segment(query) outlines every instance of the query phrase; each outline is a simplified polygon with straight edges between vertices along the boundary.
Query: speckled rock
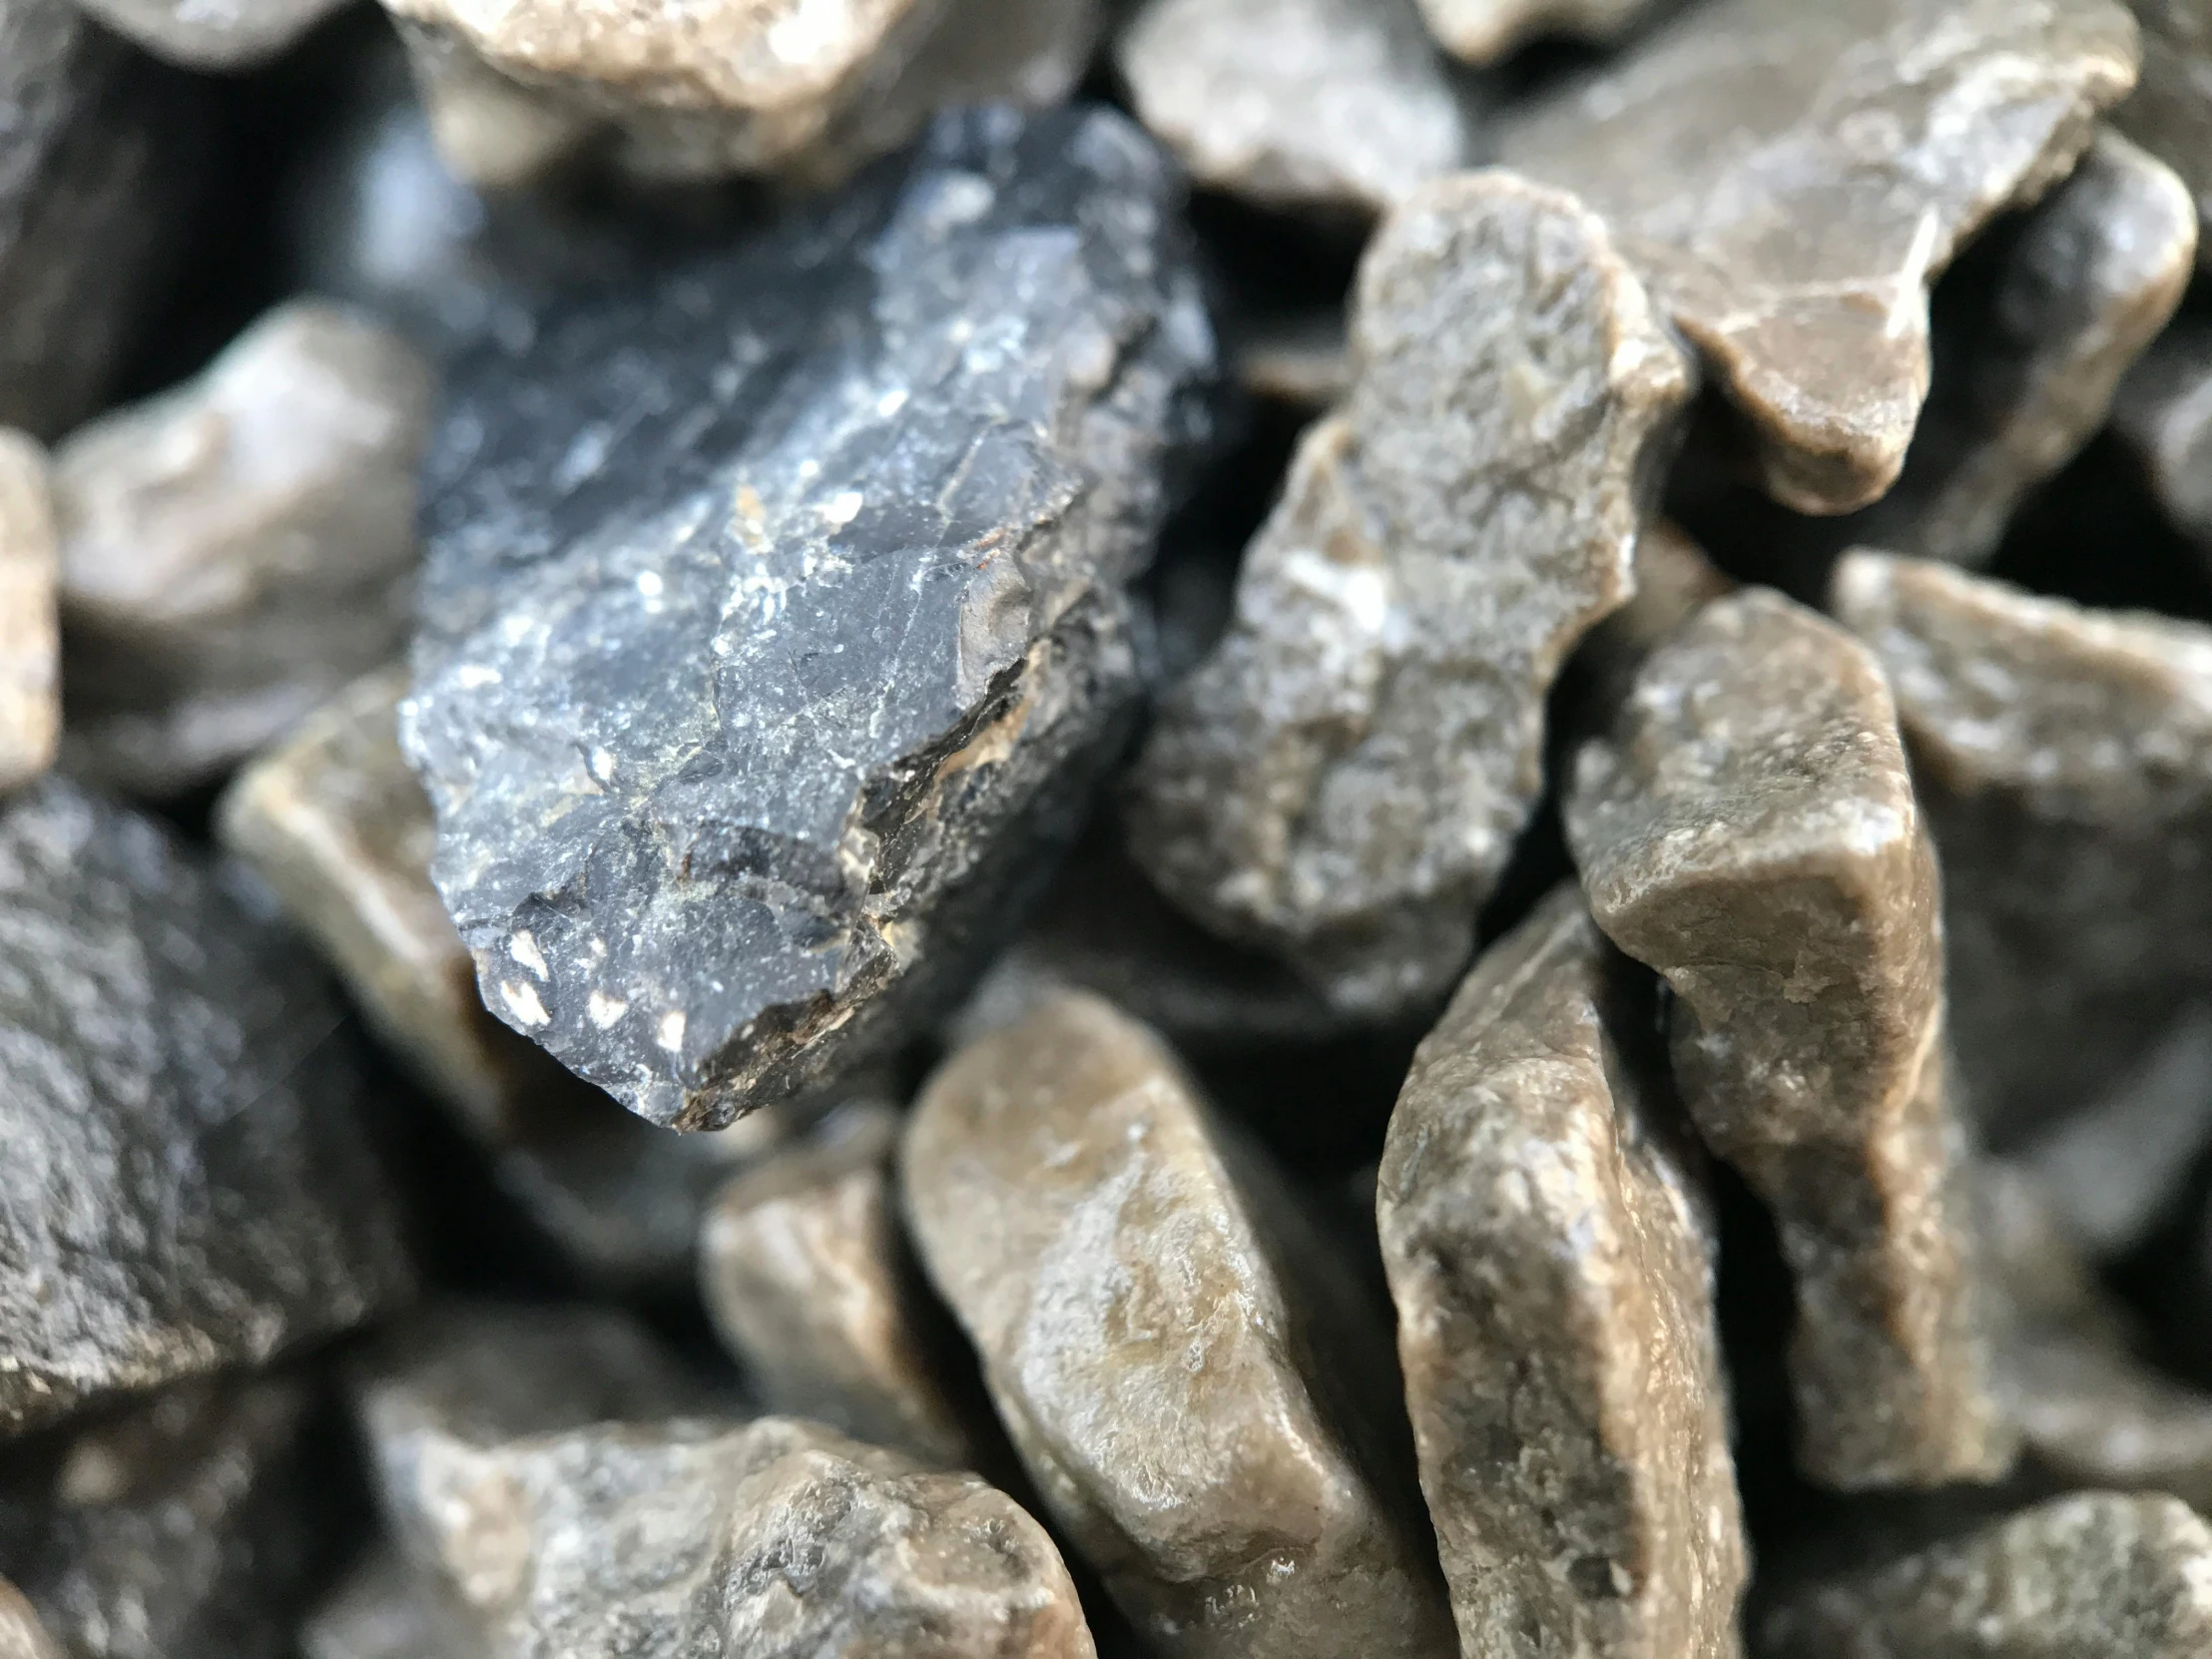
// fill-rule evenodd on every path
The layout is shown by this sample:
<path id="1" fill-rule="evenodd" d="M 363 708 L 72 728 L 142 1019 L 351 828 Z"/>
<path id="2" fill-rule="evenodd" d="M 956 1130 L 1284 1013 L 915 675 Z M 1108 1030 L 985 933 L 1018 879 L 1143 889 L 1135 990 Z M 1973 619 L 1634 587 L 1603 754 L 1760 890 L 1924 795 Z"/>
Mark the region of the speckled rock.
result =
<path id="1" fill-rule="evenodd" d="M 1471 147 L 1467 116 L 1409 0 L 1148 0 L 1121 36 L 1115 56 L 1140 119 L 1189 169 L 1195 181 L 1273 208 L 1369 213 L 1386 210 L 1423 182 L 1462 167 Z"/>
<path id="2" fill-rule="evenodd" d="M 1391 1119 L 1377 1189 L 1381 1245 L 1398 1315 L 1398 1347 L 1426 1494 L 1466 1659 L 1575 1654 L 1662 1659 L 1730 1659 L 1739 1649 L 1735 1617 L 1747 1567 L 1712 1296 L 1716 1241 L 1671 1101 L 1632 973 L 1591 924 L 1576 887 L 1559 887 L 1516 930 L 1484 953 L 1418 1051 Z"/>
<path id="3" fill-rule="evenodd" d="M 428 464 L 429 561 L 402 741 L 439 813 L 435 875 L 494 1012 L 647 1118 L 696 1129 L 855 1069 L 929 1025 L 963 990 L 1057 846 L 1064 846 L 1140 687 L 1126 584 L 1150 557 L 1172 463 L 1203 430 L 1213 344 L 1177 219 L 1178 193 L 1163 159 L 1117 116 L 1078 108 L 1025 120 L 1003 110 L 947 119 L 915 154 L 764 239 L 681 269 L 654 288 L 579 303 L 512 352 L 493 343 L 452 370 L 453 402 Z"/>
<path id="4" fill-rule="evenodd" d="M 362 1562 L 321 1602 L 300 1629 L 300 1648 L 305 1659 L 482 1659 L 482 1637 L 465 1610 L 434 1579 L 381 1546 Z"/>
<path id="5" fill-rule="evenodd" d="M 1070 993 L 954 1054 L 930 1080 L 909 1122 L 901 1170 L 908 1217 L 922 1261 L 978 1349 L 993 1401 L 1047 1506 L 1146 1640 L 1164 1655 L 1317 1659 L 1355 1651 L 1381 1659 L 1449 1652 L 1449 1627 L 1434 1567 L 1395 1507 L 1388 1338 L 1341 1258 L 1330 1251 L 1261 1151 L 1227 1134 L 1160 1040 L 1098 998 Z"/>
<path id="6" fill-rule="evenodd" d="M 58 589 L 59 557 L 44 450 L 29 436 L 0 427 L 0 791 L 12 790 L 49 767 L 58 745 L 60 720 Z"/>
<path id="7" fill-rule="evenodd" d="M 87 12 L 155 57 L 194 71 L 248 70 L 276 57 L 337 8 L 341 0 L 78 0 Z"/>
<path id="8" fill-rule="evenodd" d="M 1436 40 L 1457 56 L 1472 63 L 1486 64 L 1503 57 L 1535 37 L 1562 35 L 1600 42 L 1616 38 L 1654 9 L 1653 0 L 1419 0 L 1421 11 Z"/>
<path id="9" fill-rule="evenodd" d="M 411 1288 L 388 1194 L 353 1115 L 362 1081 L 337 1008 L 311 964 L 276 926 L 246 909 L 153 824 L 50 778 L 0 811 L 0 1141 L 11 1150 L 0 1162 L 0 1434 L 55 1417 L 81 1402 L 226 1367 L 263 1362 L 288 1346 L 344 1330 L 402 1302 Z"/>
<path id="10" fill-rule="evenodd" d="M 1961 1087 L 1992 1142 L 2003 1147 L 2114 1085 L 2212 976 L 2212 629 L 2148 615 L 2095 613 L 1932 564 L 1861 552 L 1837 568 L 1832 601 L 1839 618 L 1867 641 L 1886 668 L 1915 762 L 1917 785 L 1941 853 L 1951 1026 Z"/>
<path id="11" fill-rule="evenodd" d="M 1534 177 L 1575 191 L 1611 225 L 1616 241 L 1752 422 L 1767 489 L 1801 512 L 1839 512 L 1866 505 L 1896 481 L 1930 380 L 1927 284 L 1990 217 L 2034 198 L 2065 175 L 2092 136 L 2094 117 L 2133 86 L 2138 52 L 2134 20 L 2117 0 L 1722 0 L 1689 9 L 1601 72 L 1500 131 L 1500 158 Z"/>
<path id="12" fill-rule="evenodd" d="M 166 796 L 212 780 L 398 649 L 405 635 L 416 559 L 414 470 L 427 434 L 432 383 L 427 365 L 401 337 L 337 306 L 300 299 L 265 315 L 193 382 L 80 428 L 56 449 L 52 477 L 61 541 L 67 753 L 76 769 L 138 793 Z"/>
<path id="13" fill-rule="evenodd" d="M 1710 602 L 1647 658 L 1608 733 L 1575 755 L 1564 805 L 1566 830 L 1597 923 L 1627 952 L 1661 971 L 1673 989 L 1672 1051 L 1683 1098 L 1705 1139 L 1772 1207 L 1798 1296 L 1791 1362 L 1803 1467 L 1818 1481 L 1847 1488 L 1930 1484 L 2001 1473 L 2013 1448 L 1989 1386 L 1986 1335 L 1974 1304 L 1970 1202 L 1958 1185 L 1964 1144 L 1947 1092 L 1936 859 L 1914 795 L 1890 693 L 1873 653 L 1817 615 L 1761 589 Z"/>
<path id="14" fill-rule="evenodd" d="M 1499 171 L 1429 185 L 1387 220 L 1363 262 L 1353 322 L 1357 382 L 1342 412 L 1308 430 L 1280 502 L 1246 555 L 1229 632 L 1205 664 L 1169 692 L 1132 781 L 1130 846 L 1162 891 L 1220 933 L 1280 952 L 1341 1011 L 1377 1018 L 1423 1006 L 1447 990 L 1472 945 L 1474 918 L 1540 794 L 1543 700 L 1567 653 L 1592 624 L 1627 598 L 1637 521 L 1672 415 L 1691 389 L 1687 369 L 1598 221 L 1570 198 Z"/>
<path id="15" fill-rule="evenodd" d="M 2200 216 L 2212 217 L 2212 5 L 2205 0 L 2129 0 L 2143 32 L 2140 81 L 2132 95 L 2112 113 L 2114 122 L 2122 131 L 2176 171 L 2193 193 Z M 2199 259 L 2207 256 L 2206 245 L 2199 243 Z"/>
<path id="16" fill-rule="evenodd" d="M 2152 491 L 2168 518 L 2212 560 L 2212 323 L 2185 314 L 2152 343 L 2123 380 L 2113 407 L 2113 429 L 2139 458 Z"/>

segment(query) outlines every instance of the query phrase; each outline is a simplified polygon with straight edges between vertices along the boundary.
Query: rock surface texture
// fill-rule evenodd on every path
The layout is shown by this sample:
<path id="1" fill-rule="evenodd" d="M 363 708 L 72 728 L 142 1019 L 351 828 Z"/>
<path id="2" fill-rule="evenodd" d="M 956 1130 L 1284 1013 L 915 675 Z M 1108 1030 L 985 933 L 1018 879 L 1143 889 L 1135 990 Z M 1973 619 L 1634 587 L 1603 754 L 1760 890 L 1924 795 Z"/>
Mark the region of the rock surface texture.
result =
<path id="1" fill-rule="evenodd" d="M 1428 1510 L 1435 1524 L 1464 1656 L 1538 1656 L 1558 1651 L 1642 1659 L 1724 1659 L 1737 1653 L 1736 1612 L 1748 1565 L 1733 1471 L 1713 1300 L 1715 1240 L 1668 1101 L 1650 1075 L 1649 1008 L 1637 1009 L 1630 973 L 1589 920 L 1578 889 L 1564 886 L 1482 957 L 1418 1052 L 1391 1119 L 1378 1185 L 1378 1219 Z"/>
<path id="2" fill-rule="evenodd" d="M 1142 1634 L 1164 1654 L 1315 1659 L 1355 1651 L 1382 1659 L 1448 1652 L 1450 1633 L 1434 1568 L 1396 1512 L 1389 1483 L 1387 1340 L 1343 1264 L 1314 1236 L 1282 1178 L 1219 1128 L 1164 1044 L 1100 999 L 1071 993 L 960 1051 L 932 1077 L 908 1125 L 902 1172 L 908 1215 L 923 1262 L 979 1350 L 992 1398 L 1047 1506 Z"/>
<path id="3" fill-rule="evenodd" d="M 340 0 L 79 0 L 86 11 L 119 34 L 160 59 L 194 71 L 248 70 L 276 57 L 341 4 Z"/>
<path id="4" fill-rule="evenodd" d="M 2194 196 L 2200 216 L 2212 218 L 2212 5 L 2205 0 L 2130 0 L 2142 32 L 2142 61 L 2139 82 L 2133 94 L 2113 112 L 2116 126 L 2180 174 Z M 2200 242 L 2200 259 L 2208 252 Z"/>
<path id="5" fill-rule="evenodd" d="M 0 1433 L 52 1418 L 81 1401 L 272 1357 L 286 1346 L 346 1329 L 403 1301 L 410 1287 L 389 1198 L 353 1115 L 361 1079 L 334 1000 L 282 930 L 244 909 L 152 824 L 50 779 L 0 812 Z"/>
<path id="6" fill-rule="evenodd" d="M 61 537 L 69 755 L 77 768 L 140 794 L 167 795 L 210 781 L 298 720 L 354 677 L 392 658 L 405 638 L 417 555 L 414 471 L 429 429 L 430 369 L 402 338 L 343 308 L 301 299 L 272 312 L 241 336 L 196 381 L 78 429 L 54 453 L 53 486 Z"/>
<path id="7" fill-rule="evenodd" d="M 34 439 L 0 427 L 0 791 L 11 790 L 44 771 L 53 760 L 59 738 L 60 718 L 58 589 L 59 558 L 45 454 Z"/>
<path id="8" fill-rule="evenodd" d="M 438 811 L 437 883 L 475 958 L 488 1007 L 645 1117 L 703 1128 L 864 1061 L 922 1027 L 958 994 L 1052 845 L 1067 836 L 1139 687 L 1126 584 L 1149 559 L 1173 461 L 1203 430 L 1214 346 L 1179 230 L 1172 174 L 1144 139 L 1111 114 L 1073 109 L 1024 121 L 1003 110 L 946 119 L 913 155 L 776 234 L 633 293 L 555 314 L 518 350 L 491 344 L 452 371 L 453 402 L 428 462 L 429 557 L 403 742 Z"/>
<path id="9" fill-rule="evenodd" d="M 1500 133 L 1500 158 L 1531 176 L 1575 191 L 1610 224 L 1618 244 L 1751 421 L 1768 491 L 1801 512 L 1840 512 L 1869 504 L 1897 479 L 1930 379 L 1927 284 L 1993 214 L 2030 201 L 2066 175 L 2092 136 L 2094 117 L 2133 86 L 2138 46 L 2133 20 L 2118 0 L 1726 0 L 1690 9 L 1574 90 L 1542 104 Z"/>
<path id="10" fill-rule="evenodd" d="M 1376 1018 L 1423 1006 L 1445 992 L 1471 949 L 1475 916 L 1540 794 L 1543 700 L 1567 653 L 1594 622 L 1626 600 L 1639 516 L 1672 414 L 1691 389 L 1687 369 L 1598 221 L 1567 196 L 1491 171 L 1427 186 L 1387 220 L 1362 265 L 1352 326 L 1358 378 L 1341 413 L 1308 430 L 1275 511 L 1247 553 L 1229 632 L 1210 658 L 1169 694 L 1133 779 L 1131 847 L 1163 891 L 1217 931 L 1280 952 L 1342 1011 Z"/>
<path id="11" fill-rule="evenodd" d="M 1845 1488 L 1938 1483 L 2001 1473 L 2012 1447 L 1989 1389 L 1987 1344 L 1973 1302 L 1970 1199 L 1958 1185 L 1964 1142 L 1947 1101 L 1937 874 L 1880 666 L 1867 649 L 1810 611 L 1760 589 L 1711 602 L 1647 658 L 1609 732 L 1576 755 L 1565 803 L 1566 830 L 1597 922 L 1623 950 L 1658 969 L 1673 989 L 1672 1050 L 1682 1096 L 1705 1139 L 1772 1207 L 1796 1287 L 1798 1321 L 1790 1352 L 1802 1464 L 1816 1480 Z"/>
<path id="12" fill-rule="evenodd" d="M 1848 557 L 1834 575 L 1833 607 L 1884 663 L 1912 752 L 1920 795 L 1942 856 L 1948 986 L 1958 1079 L 1989 1140 L 2001 1147 L 2104 1092 L 2140 1059 L 2212 974 L 2212 630 L 2144 614 L 2095 613 L 1932 564 L 1863 553 Z"/>

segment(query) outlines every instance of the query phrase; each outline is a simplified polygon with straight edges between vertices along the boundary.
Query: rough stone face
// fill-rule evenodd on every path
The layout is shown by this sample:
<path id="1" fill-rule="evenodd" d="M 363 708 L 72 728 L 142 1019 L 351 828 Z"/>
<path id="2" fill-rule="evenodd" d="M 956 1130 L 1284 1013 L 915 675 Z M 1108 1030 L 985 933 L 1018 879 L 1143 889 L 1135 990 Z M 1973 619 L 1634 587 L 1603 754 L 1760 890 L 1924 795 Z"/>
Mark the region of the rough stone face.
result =
<path id="1" fill-rule="evenodd" d="M 925 1266 L 978 1349 L 995 1405 L 1046 1504 L 1145 1638 L 1165 1655 L 1435 1656 L 1451 1646 L 1440 1587 L 1393 1507 L 1387 1424 L 1397 1411 L 1387 1373 L 1388 1340 L 1340 1257 L 1331 1253 L 1260 1152 L 1228 1137 L 1160 1041 L 1098 998 L 1072 993 L 960 1051 L 934 1075 L 909 1121 L 902 1167 L 907 1216 Z"/>
<path id="2" fill-rule="evenodd" d="M 1839 512 L 1866 505 L 1896 481 L 1930 380 L 1927 284 L 1993 214 L 2033 199 L 2066 174 L 2093 134 L 2093 117 L 2132 86 L 2138 52 L 2134 23 L 2118 0 L 1726 0 L 1691 9 L 1586 83 L 1501 130 L 1500 155 L 1510 166 L 1576 192 L 1611 226 L 1622 255 L 1635 266 L 1754 425 L 1766 488 L 1801 512 Z"/>
<path id="3" fill-rule="evenodd" d="M 2059 471 L 2104 421 L 2121 376 L 2172 315 L 2194 269 L 2197 230 L 2194 204 L 2171 169 L 2107 131 L 2094 141 L 2072 175 L 2039 203 L 2004 253 L 1992 291 L 1975 296 L 1973 324 L 1961 340 L 1936 332 L 1934 388 L 1896 487 L 1850 527 L 1855 539 L 1903 553 L 1980 564 L 1993 554 L 2013 511 L 2032 487 Z"/>
<path id="4" fill-rule="evenodd" d="M 1485 64 L 1507 55 L 1514 48 L 1539 35 L 1564 34 L 1602 42 L 1617 37 L 1653 8 L 1653 0 L 1419 0 L 1420 9 L 1432 34 L 1446 49 L 1470 63 Z"/>
<path id="5" fill-rule="evenodd" d="M 62 1651 L 81 1659 L 290 1659 L 291 1623 L 325 1547 L 308 1453 L 312 1390 L 296 1378 L 187 1383 L 22 1458 L 0 1491 L 0 1563 L 22 1588 Z"/>
<path id="6" fill-rule="evenodd" d="M 2194 196 L 2200 216 L 2212 218 L 2212 5 L 2205 0 L 2130 0 L 2142 32 L 2142 62 L 2138 85 L 2132 95 L 2112 113 L 2117 127 L 2180 174 Z M 2200 259 L 2208 252 L 2200 242 Z"/>
<path id="7" fill-rule="evenodd" d="M 1208 661 L 1169 694 L 1136 771 L 1130 817 L 1132 850 L 1163 891 L 1218 932 L 1280 952 L 1343 1012 L 1379 1017 L 1420 1006 L 1445 991 L 1471 948 L 1474 917 L 1540 793 L 1543 700 L 1566 654 L 1594 622 L 1626 600 L 1640 506 L 1670 418 L 1689 391 L 1689 373 L 1597 220 L 1567 196 L 1491 171 L 1428 185 L 1387 220 L 1363 262 L 1352 326 L 1358 378 L 1343 411 L 1308 430 L 1276 510 L 1246 554 L 1230 630 Z"/>
<path id="8" fill-rule="evenodd" d="M 1379 1179 L 1377 1214 L 1421 1472 L 1465 1656 L 1580 1654 L 1658 1659 L 1735 1655 L 1737 1605 L 1747 1570 L 1713 1308 L 1714 1236 L 1663 1096 L 1637 1069 L 1652 1060 L 1626 976 L 1571 885 L 1556 889 L 1516 931 L 1484 953 L 1417 1054 L 1391 1119 Z"/>
<path id="9" fill-rule="evenodd" d="M 1792 1659 L 2187 1659 L 2212 1645 L 2212 1528 L 2173 1497 L 2092 1492 L 2057 1498 L 1960 1539 L 1944 1542 L 1879 1569 L 1794 1588 L 1761 1624 L 1758 1651 Z"/>
<path id="10" fill-rule="evenodd" d="M 244 70 L 274 59 L 337 7 L 341 0 L 79 0 L 94 17 L 158 58 L 188 69 L 207 71 Z"/>
<path id="11" fill-rule="evenodd" d="M 361 1082 L 336 1003 L 282 929 L 247 911 L 152 824 L 50 778 L 0 812 L 0 1434 L 51 1418 L 86 1400 L 231 1366 L 264 1362 L 288 1345 L 345 1329 L 404 1300 L 410 1284 L 386 1190 L 352 1114 Z"/>
<path id="12" fill-rule="evenodd" d="M 1918 788 L 1942 856 L 1948 985 L 1958 1081 L 1992 1143 L 2004 1148 L 2122 1079 L 2212 975 L 2212 629 L 2148 615 L 2091 612 L 1932 564 L 1858 552 L 1837 567 L 1831 600 L 1840 619 L 1867 641 L 1887 671 L 1915 764 Z"/>
<path id="13" fill-rule="evenodd" d="M 1466 118 L 1410 0 L 1149 0 L 1122 35 L 1115 55 L 1141 121 L 1185 164 L 1196 181 L 1274 208 L 1379 212 L 1386 210 L 1423 182 L 1461 167 L 1470 147 Z"/>
<path id="14" fill-rule="evenodd" d="M 0 1659 L 67 1659 L 46 1631 L 35 1611 L 14 1585 L 0 1578 Z"/>
<path id="15" fill-rule="evenodd" d="M 1772 1207 L 1798 1295 L 1791 1361 L 1803 1465 L 1816 1480 L 1847 1488 L 1929 1484 L 2000 1473 L 2012 1448 L 1988 1389 L 1986 1345 L 1973 1302 L 1970 1205 L 1957 1184 L 1964 1143 L 1947 1101 L 1936 871 L 1880 666 L 1867 649 L 1810 611 L 1760 589 L 1711 602 L 1647 658 L 1609 732 L 1576 755 L 1563 811 L 1595 920 L 1625 951 L 1661 971 L 1674 991 L 1672 1051 L 1683 1098 L 1705 1139 Z"/>
<path id="16" fill-rule="evenodd" d="M 60 716 L 58 591 L 59 557 L 44 451 L 28 436 L 0 427 L 0 791 L 13 790 L 51 765 L 59 739 Z"/>
<path id="17" fill-rule="evenodd" d="M 1023 120 L 1003 110 L 945 119 L 919 151 L 778 233 L 633 291 L 555 314 L 519 349 L 490 344 L 452 371 L 453 402 L 428 464 L 430 548 L 403 743 L 439 812 L 436 881 L 476 961 L 487 1006 L 643 1116 L 695 1129 L 851 1069 L 921 1028 L 957 996 L 1054 843 L 1062 844 L 1139 687 L 1125 584 L 1144 564 L 1166 502 L 1165 468 L 1202 429 L 1213 347 L 1164 161 L 1116 116 L 1076 109 Z"/>
<path id="18" fill-rule="evenodd" d="M 2113 428 L 2139 457 L 2153 492 L 2170 521 L 2212 555 L 2212 324 L 2183 316 L 2154 341 L 2125 377 L 2113 406 Z"/>
<path id="19" fill-rule="evenodd" d="M 69 753 L 77 768 L 142 794 L 170 794 L 210 780 L 296 721 L 357 675 L 391 658 L 405 636 L 417 556 L 414 470 L 429 428 L 429 368 L 401 337 L 335 305 L 301 299 L 271 312 L 239 338 L 196 381 L 83 427 L 56 449 L 52 485 L 60 529 Z"/>

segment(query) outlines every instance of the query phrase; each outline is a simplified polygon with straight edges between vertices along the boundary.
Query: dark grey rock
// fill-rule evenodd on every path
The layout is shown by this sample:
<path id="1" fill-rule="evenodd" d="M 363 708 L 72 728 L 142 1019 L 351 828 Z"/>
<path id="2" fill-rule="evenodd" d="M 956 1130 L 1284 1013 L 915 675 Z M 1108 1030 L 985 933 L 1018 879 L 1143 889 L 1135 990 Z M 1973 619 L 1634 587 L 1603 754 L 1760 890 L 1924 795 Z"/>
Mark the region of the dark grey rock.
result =
<path id="1" fill-rule="evenodd" d="M 2113 407 L 2113 429 L 2138 458 L 2153 494 L 2169 520 L 2212 562 L 2212 323 L 2185 314 L 2153 341 L 2122 382 Z"/>
<path id="2" fill-rule="evenodd" d="M 439 813 L 435 875 L 495 1012 L 644 1116 L 704 1128 L 861 1063 L 920 1028 L 958 996 L 1051 846 L 1067 836 L 1138 687 L 1125 584 L 1149 558 L 1173 460 L 1203 432 L 1214 345 L 1184 246 L 1172 173 L 1141 136 L 1106 112 L 1070 110 L 1027 119 L 1002 111 L 946 118 L 918 150 L 772 237 L 547 318 L 526 346 L 488 345 L 452 370 L 453 401 L 429 458 L 422 627 L 401 738 Z"/>
<path id="3" fill-rule="evenodd" d="M 13 1584 L 0 1578 L 0 1659 L 68 1659 L 45 1629 L 36 1612 Z"/>
<path id="4" fill-rule="evenodd" d="M 51 778 L 0 814 L 0 1433 L 59 1415 L 79 1401 L 269 1358 L 289 1345 L 348 1328 L 405 1300 L 411 1281 L 381 1176 L 353 1116 L 361 1081 L 338 1006 L 310 961 L 277 926 L 247 911 L 154 825 Z"/>

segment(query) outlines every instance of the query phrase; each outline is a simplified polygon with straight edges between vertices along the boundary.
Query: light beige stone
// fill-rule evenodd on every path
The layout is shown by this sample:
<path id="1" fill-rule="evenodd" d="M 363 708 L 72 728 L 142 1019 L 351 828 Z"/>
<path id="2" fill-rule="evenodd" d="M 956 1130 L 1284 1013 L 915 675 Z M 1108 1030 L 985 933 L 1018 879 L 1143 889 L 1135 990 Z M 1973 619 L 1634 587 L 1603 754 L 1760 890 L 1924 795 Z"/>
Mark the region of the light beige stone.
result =
<path id="1" fill-rule="evenodd" d="M 0 792 L 35 778 L 52 763 L 59 740 L 60 716 L 58 591 L 59 557 L 45 451 L 28 435 L 0 427 Z"/>
<path id="2" fill-rule="evenodd" d="M 281 54 L 338 7 L 342 0 L 78 0 L 88 13 L 154 56 L 192 71 L 248 70 Z"/>

